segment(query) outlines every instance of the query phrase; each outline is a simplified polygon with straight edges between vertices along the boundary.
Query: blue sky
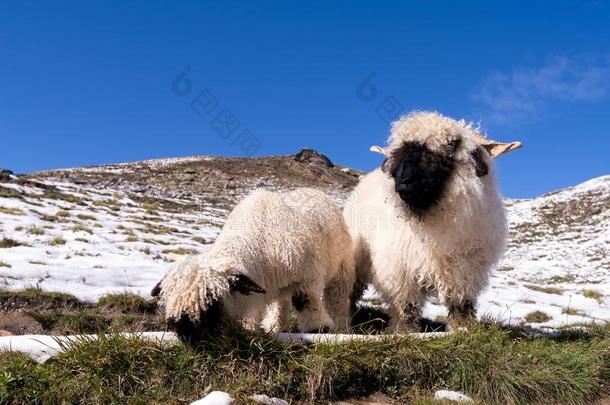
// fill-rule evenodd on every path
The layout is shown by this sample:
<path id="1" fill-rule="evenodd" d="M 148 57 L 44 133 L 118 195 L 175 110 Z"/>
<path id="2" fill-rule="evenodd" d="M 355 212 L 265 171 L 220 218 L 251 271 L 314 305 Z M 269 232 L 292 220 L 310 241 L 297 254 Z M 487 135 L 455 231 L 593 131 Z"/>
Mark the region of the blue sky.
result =
<path id="1" fill-rule="evenodd" d="M 388 121 L 396 110 L 436 110 L 453 117 L 477 121 L 492 139 L 523 141 L 525 148 L 497 159 L 502 192 L 512 197 L 529 197 L 610 173 L 610 4 L 599 1 L 473 2 L 336 1 L 200 2 L 42 2 L 0 1 L 0 166 L 21 173 L 45 169 L 188 155 L 258 156 L 294 153 L 304 146 L 317 148 L 336 162 L 369 171 L 380 164 L 380 157 L 368 151 L 370 145 L 383 143 L 389 132 Z M 186 69 L 188 82 L 174 79 Z"/>

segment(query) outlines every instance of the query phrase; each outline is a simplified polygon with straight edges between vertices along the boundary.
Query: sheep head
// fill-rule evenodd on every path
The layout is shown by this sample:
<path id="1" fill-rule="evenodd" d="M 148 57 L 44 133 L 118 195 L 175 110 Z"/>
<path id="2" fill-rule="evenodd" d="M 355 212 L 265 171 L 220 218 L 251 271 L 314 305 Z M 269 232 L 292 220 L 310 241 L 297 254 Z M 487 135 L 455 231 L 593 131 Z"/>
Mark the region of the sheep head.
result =
<path id="1" fill-rule="evenodd" d="M 462 178 L 471 177 L 480 181 L 492 181 L 485 179 L 492 169 L 493 163 L 490 159 L 521 147 L 521 142 L 501 143 L 488 139 L 473 129 L 471 125 L 463 121 L 457 121 L 435 112 L 415 112 L 402 117 L 392 125 L 392 130 L 386 148 L 375 146 L 371 147 L 371 151 L 383 154 L 386 158 L 382 165 L 382 170 L 393 178 L 395 191 L 413 214 L 421 218 L 439 203 L 455 172 L 459 171 Z"/>
<path id="2" fill-rule="evenodd" d="M 190 343 L 200 342 L 206 335 L 212 335 L 217 333 L 225 320 L 224 302 L 236 295 L 249 295 L 255 293 L 263 294 L 267 292 L 250 278 L 240 264 L 233 260 L 227 259 L 211 259 L 204 254 L 185 260 L 169 273 L 154 290 L 160 297 L 160 301 L 165 307 L 165 317 L 169 326 L 176 331 L 181 339 Z"/>

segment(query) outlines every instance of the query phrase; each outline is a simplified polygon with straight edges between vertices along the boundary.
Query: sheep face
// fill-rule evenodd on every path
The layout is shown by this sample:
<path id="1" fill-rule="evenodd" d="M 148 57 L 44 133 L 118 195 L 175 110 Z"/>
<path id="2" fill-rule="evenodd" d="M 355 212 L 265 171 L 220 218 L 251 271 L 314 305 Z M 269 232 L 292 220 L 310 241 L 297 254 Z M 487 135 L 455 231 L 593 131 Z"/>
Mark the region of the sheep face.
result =
<path id="1" fill-rule="evenodd" d="M 195 343 L 201 340 L 204 335 L 217 333 L 226 317 L 225 304 L 254 293 L 265 294 L 265 290 L 247 276 L 239 265 L 232 261 L 222 260 L 209 260 L 204 254 L 185 261 L 163 279 L 159 288 L 155 287 L 156 292 L 161 296 L 161 303 L 165 305 L 165 315 L 168 325 L 177 332 L 181 339 L 191 343 Z"/>
<path id="2" fill-rule="evenodd" d="M 469 194 L 485 195 L 482 189 L 495 187 L 495 179 L 491 157 L 518 148 L 520 143 L 502 144 L 488 141 L 480 135 L 468 124 L 463 121 L 456 121 L 437 113 L 419 112 L 403 117 L 393 125 L 387 148 L 372 147 L 372 151 L 382 152 L 386 156 L 381 169 L 394 180 L 394 189 L 409 211 L 417 217 L 423 217 L 435 208 L 444 198 L 454 202 L 460 200 L 460 196 Z"/>
<path id="3" fill-rule="evenodd" d="M 455 167 L 454 157 L 461 140 L 457 138 L 447 143 L 441 150 L 432 150 L 426 144 L 416 141 L 403 142 L 400 146 L 392 151 L 390 155 L 383 163 L 382 170 L 394 179 L 394 188 L 396 192 L 411 211 L 418 216 L 422 216 L 432 207 L 437 204 L 442 196 L 446 184 L 450 179 Z"/>

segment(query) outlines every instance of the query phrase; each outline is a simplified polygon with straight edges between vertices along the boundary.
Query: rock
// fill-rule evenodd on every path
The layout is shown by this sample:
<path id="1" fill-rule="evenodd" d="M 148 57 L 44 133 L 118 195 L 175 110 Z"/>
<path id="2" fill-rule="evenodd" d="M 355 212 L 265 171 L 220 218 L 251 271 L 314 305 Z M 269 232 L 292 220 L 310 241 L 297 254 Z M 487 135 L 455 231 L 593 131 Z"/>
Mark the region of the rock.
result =
<path id="1" fill-rule="evenodd" d="M 9 170 L 0 168 L 0 181 L 2 181 L 6 182 L 14 180 L 17 177 L 15 177 L 13 172 Z"/>
<path id="2" fill-rule="evenodd" d="M 256 402 L 261 403 L 268 405 L 288 405 L 288 402 L 282 399 L 274 397 L 272 398 L 266 395 L 259 394 L 255 394 L 249 398 Z"/>
<path id="3" fill-rule="evenodd" d="M 233 403 L 233 399 L 228 393 L 220 391 L 213 391 L 207 395 L 203 398 L 199 400 L 192 402 L 191 405 L 228 405 Z"/>
<path id="4" fill-rule="evenodd" d="M 13 336 L 13 333 L 10 332 L 5 330 L 0 330 L 0 337 L 11 336 Z"/>
<path id="5" fill-rule="evenodd" d="M 302 148 L 294 157 L 294 159 L 300 162 L 304 162 L 312 164 L 320 165 L 328 167 L 334 167 L 334 165 L 330 159 L 326 156 L 310 148 Z"/>
<path id="6" fill-rule="evenodd" d="M 444 390 L 440 390 L 435 392 L 434 398 L 438 400 L 447 400 L 459 402 L 474 402 L 471 398 L 459 392 L 455 391 Z"/>

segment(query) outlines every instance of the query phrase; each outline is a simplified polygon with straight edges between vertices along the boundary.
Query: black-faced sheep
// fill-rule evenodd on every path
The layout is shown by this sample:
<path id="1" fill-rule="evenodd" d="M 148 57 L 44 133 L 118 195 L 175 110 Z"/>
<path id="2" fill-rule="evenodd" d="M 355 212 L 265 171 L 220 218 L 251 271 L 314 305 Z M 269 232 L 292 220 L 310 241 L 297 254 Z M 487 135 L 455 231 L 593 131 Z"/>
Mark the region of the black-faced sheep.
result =
<path id="1" fill-rule="evenodd" d="M 214 332 L 225 318 L 232 320 L 253 331 L 264 327 L 270 331 L 278 331 L 286 327 L 286 319 L 292 305 L 296 309 L 300 330 L 307 331 L 347 326 L 349 322 L 350 297 L 355 279 L 352 242 L 340 209 L 332 199 L 320 191 L 304 188 L 285 193 L 279 193 L 260 190 L 254 191 L 235 207 L 214 244 L 202 254 L 186 259 L 168 274 L 153 291 L 153 295 L 160 294 L 160 303 L 164 305 L 166 318 L 182 337 L 190 341 L 200 339 L 203 331 Z"/>
<path id="2" fill-rule="evenodd" d="M 359 292 L 355 293 L 356 299 L 366 284 L 372 283 L 389 302 L 392 319 L 390 326 L 392 330 L 414 330 L 418 328 L 424 301 L 428 294 L 436 293 L 449 312 L 449 327 L 454 328 L 475 315 L 476 298 L 487 283 L 490 269 L 499 259 L 504 249 L 507 230 L 504 208 L 497 188 L 492 158 L 521 146 L 518 142 L 503 144 L 488 140 L 481 135 L 468 123 L 451 119 L 434 112 L 416 112 L 403 117 L 393 124 L 387 148 L 371 147 L 371 151 L 382 152 L 386 157 L 381 168 L 366 175 L 352 193 L 344 209 L 344 214 L 353 238 Z"/>

